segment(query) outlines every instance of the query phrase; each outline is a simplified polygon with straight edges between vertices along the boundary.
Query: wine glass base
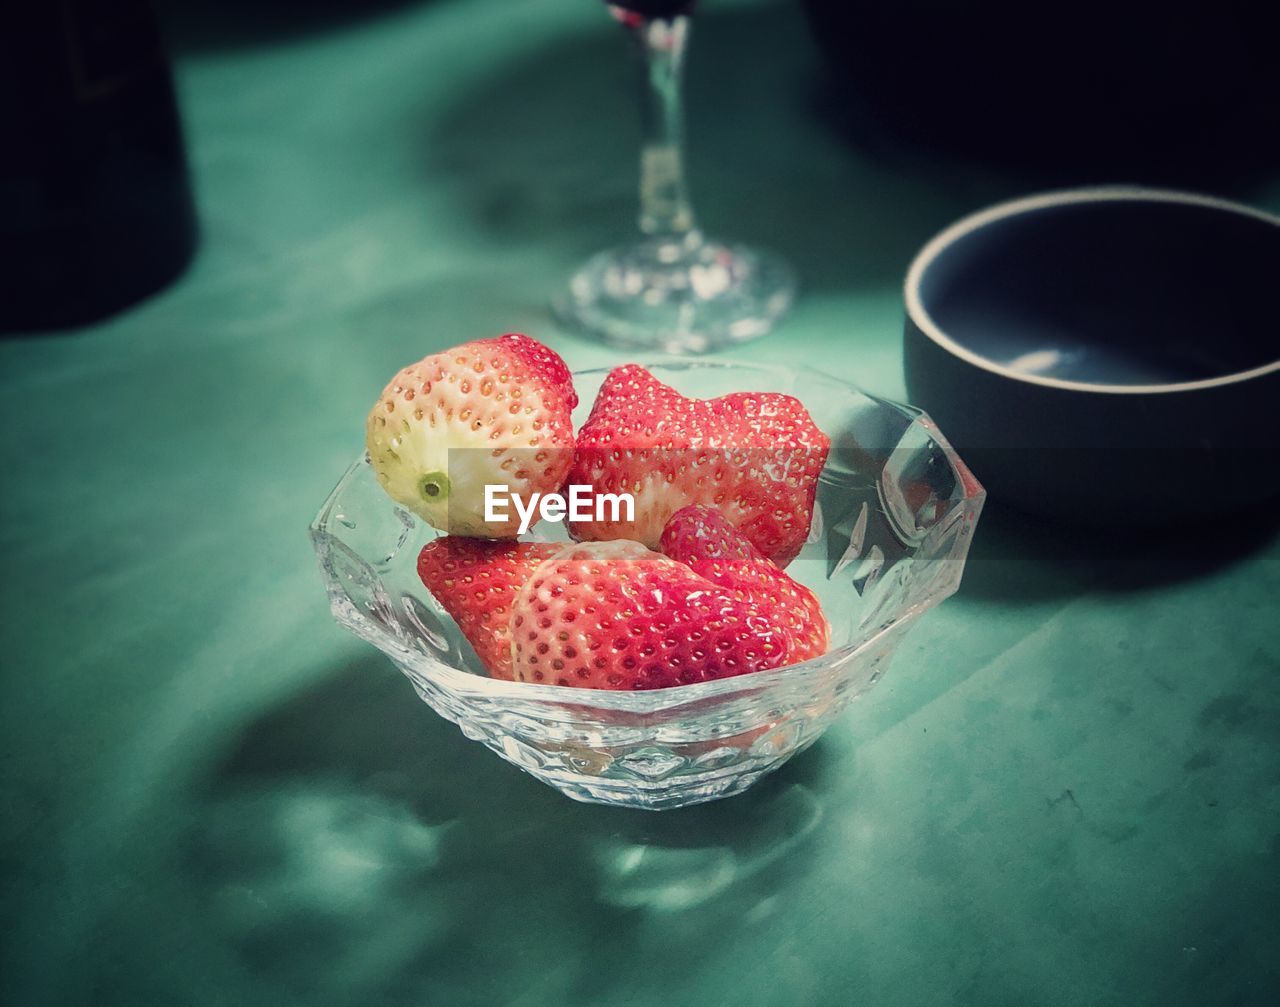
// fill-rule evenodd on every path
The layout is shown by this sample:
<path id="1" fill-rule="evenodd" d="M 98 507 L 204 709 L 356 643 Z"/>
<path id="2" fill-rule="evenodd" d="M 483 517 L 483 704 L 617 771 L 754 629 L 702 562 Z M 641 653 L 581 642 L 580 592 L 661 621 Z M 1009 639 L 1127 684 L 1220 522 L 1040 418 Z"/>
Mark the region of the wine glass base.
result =
<path id="1" fill-rule="evenodd" d="M 615 345 L 684 353 L 698 353 L 748 341 L 766 334 L 791 305 L 795 290 L 794 274 L 784 262 L 768 252 L 707 242 L 695 234 L 683 239 L 652 239 L 595 255 L 572 277 L 568 289 L 553 305 L 558 318 L 565 324 Z"/>

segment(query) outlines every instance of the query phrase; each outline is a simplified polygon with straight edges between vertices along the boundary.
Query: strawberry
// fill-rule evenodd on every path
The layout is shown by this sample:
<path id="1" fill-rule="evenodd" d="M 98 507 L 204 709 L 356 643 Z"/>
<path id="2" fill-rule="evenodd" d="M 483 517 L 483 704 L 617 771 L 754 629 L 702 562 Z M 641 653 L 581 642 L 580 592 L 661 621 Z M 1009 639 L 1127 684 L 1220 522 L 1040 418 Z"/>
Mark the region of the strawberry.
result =
<path id="1" fill-rule="evenodd" d="M 531 577 L 540 564 L 563 548 L 563 544 L 493 541 L 445 535 L 430 542 L 420 552 L 417 567 L 421 581 L 456 622 L 492 677 L 511 680 L 512 674 L 510 623 L 512 604 L 518 591 Z"/>
<path id="2" fill-rule="evenodd" d="M 569 371 L 557 354 L 526 335 L 510 334 L 498 338 L 478 340 L 430 356 L 401 370 L 385 388 L 367 419 L 367 448 L 371 465 L 387 494 L 437 528 L 456 534 L 503 538 L 515 538 L 520 520 L 508 500 L 506 521 L 485 522 L 485 485 L 503 485 L 524 499 L 558 490 L 572 460 L 574 440 L 570 416 L 577 401 Z"/>
<path id="3" fill-rule="evenodd" d="M 688 399 L 652 376 L 645 368 L 634 364 L 615 369 L 606 377 L 586 423 L 578 432 L 576 453 L 567 483 L 592 486 L 596 493 L 631 493 L 634 499 L 634 520 L 573 522 L 570 530 L 577 539 L 592 540 L 627 538 L 656 549 L 664 527 L 676 511 L 695 503 L 713 505 L 765 555 L 783 567 L 800 551 L 809 531 L 818 476 L 825 464 L 830 442 L 797 399 L 778 393 L 743 392 L 708 400 Z"/>
<path id="4" fill-rule="evenodd" d="M 812 591 L 795 581 L 764 555 L 718 511 L 704 505 L 692 505 L 677 512 L 668 523 L 661 536 L 660 545 L 664 554 L 689 566 L 691 570 L 715 584 L 732 592 L 735 597 L 765 612 L 782 627 L 787 645 L 784 664 L 796 663 L 823 655 L 829 647 L 830 628 L 819 601 Z"/>
<path id="5" fill-rule="evenodd" d="M 787 648 L 784 632 L 754 607 L 680 563 L 631 541 L 572 544 L 541 565 L 517 595 L 512 609 L 514 677 L 519 681 L 612 690 L 655 689 L 739 675 L 780 666 Z"/>

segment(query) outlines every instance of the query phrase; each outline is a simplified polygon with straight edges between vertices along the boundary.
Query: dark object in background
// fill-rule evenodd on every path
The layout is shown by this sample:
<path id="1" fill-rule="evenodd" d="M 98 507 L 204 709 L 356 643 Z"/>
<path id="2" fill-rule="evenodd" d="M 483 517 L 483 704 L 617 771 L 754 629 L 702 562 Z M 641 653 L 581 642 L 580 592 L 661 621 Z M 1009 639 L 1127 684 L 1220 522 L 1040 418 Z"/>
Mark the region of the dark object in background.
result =
<path id="1" fill-rule="evenodd" d="M 1121 178 L 1151 184 L 1245 183 L 1274 173 L 1280 162 L 1280 60 L 1275 59 L 1275 5 L 1249 0 L 1160 5 L 1093 1 L 1051 5 L 1021 2 L 959 3 L 949 0 L 804 0 L 814 34 L 833 69 L 841 111 L 858 133 L 885 133 L 902 142 L 1036 175 L 1051 185 Z"/>
<path id="2" fill-rule="evenodd" d="M 4 136 L 4 154 L 0 161 L 0 331 L 18 332 L 80 325 L 102 318 L 149 295 L 176 277 L 190 260 L 196 241 L 195 217 L 170 70 L 152 10 L 146 0 L 19 0 L 7 7 L 0 39 L 0 135 Z"/>
<path id="3" fill-rule="evenodd" d="M 1280 493 L 1280 332 L 1276 320 L 1276 282 L 1280 274 L 1280 220 L 1226 201 L 1161 190 L 1087 188 L 1012 201 L 960 221 L 925 246 L 907 273 L 904 356 L 909 400 L 931 414 L 996 502 L 1077 522 L 1153 527 L 1242 509 Z"/>

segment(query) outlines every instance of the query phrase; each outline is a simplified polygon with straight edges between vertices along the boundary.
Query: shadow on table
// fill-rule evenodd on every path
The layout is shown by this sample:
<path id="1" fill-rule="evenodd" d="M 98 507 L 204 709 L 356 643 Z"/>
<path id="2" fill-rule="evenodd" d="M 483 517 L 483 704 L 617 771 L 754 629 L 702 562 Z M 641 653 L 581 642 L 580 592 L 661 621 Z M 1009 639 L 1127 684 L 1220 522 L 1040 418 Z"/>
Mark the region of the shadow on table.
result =
<path id="1" fill-rule="evenodd" d="M 688 162 L 694 203 L 703 227 L 715 237 L 772 246 L 796 267 L 807 291 L 880 287 L 899 284 L 912 254 L 935 230 L 988 196 L 1008 189 L 986 181 L 978 191 L 930 158 L 917 158 L 910 166 L 848 152 L 813 101 L 818 59 L 798 4 L 781 3 L 723 8 L 710 4 L 695 20 L 687 71 Z M 434 116 L 424 133 L 423 157 L 434 185 L 444 176 L 457 188 L 457 204 L 494 242 L 522 244 L 563 257 L 566 267 L 595 251 L 634 239 L 639 142 L 635 68 L 626 36 L 601 12 L 598 29 L 562 35 L 549 44 L 497 64 L 490 75 L 460 92 L 454 106 Z"/>
<path id="2" fill-rule="evenodd" d="M 573 803 L 463 736 L 455 726 L 434 715 L 381 656 L 370 654 L 268 713 L 247 730 L 209 780 L 186 866 L 189 882 L 245 965 L 322 1003 L 376 1002 L 430 990 L 432 1002 L 503 1003 L 517 982 L 527 992 L 544 985 L 548 1001 L 594 1002 L 605 987 L 661 988 L 666 970 L 696 973 L 708 935 L 725 934 L 789 898 L 787 878 L 807 865 L 806 848 L 823 819 L 820 781 L 828 768 L 819 745 L 736 799 L 662 814 Z M 661 918 L 662 975 L 636 947 L 651 920 Z"/>
<path id="3" fill-rule="evenodd" d="M 1271 546 L 1280 532 L 1280 507 L 1274 502 L 1252 510 L 1165 529 L 1124 529 L 1075 526 L 1032 515 L 988 501 L 974 537 L 961 589 L 967 596 L 1013 601 L 1045 599 L 1098 590 L 1122 592 L 1146 589 L 1211 575 Z"/>

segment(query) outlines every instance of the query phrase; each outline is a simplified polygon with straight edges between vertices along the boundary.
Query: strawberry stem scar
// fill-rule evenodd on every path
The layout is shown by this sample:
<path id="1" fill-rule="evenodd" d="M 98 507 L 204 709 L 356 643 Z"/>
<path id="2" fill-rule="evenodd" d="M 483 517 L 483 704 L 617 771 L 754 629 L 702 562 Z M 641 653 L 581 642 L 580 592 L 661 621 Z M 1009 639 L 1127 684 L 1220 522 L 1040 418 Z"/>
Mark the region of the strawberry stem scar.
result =
<path id="1" fill-rule="evenodd" d="M 419 482 L 419 489 L 424 499 L 428 502 L 438 502 L 447 498 L 450 490 L 450 482 L 446 473 L 438 471 L 423 475 Z"/>

